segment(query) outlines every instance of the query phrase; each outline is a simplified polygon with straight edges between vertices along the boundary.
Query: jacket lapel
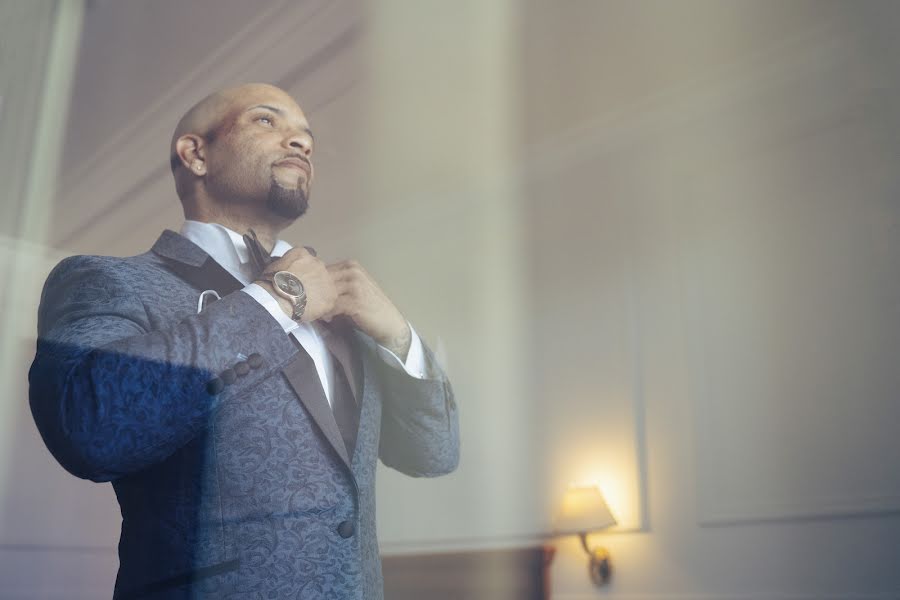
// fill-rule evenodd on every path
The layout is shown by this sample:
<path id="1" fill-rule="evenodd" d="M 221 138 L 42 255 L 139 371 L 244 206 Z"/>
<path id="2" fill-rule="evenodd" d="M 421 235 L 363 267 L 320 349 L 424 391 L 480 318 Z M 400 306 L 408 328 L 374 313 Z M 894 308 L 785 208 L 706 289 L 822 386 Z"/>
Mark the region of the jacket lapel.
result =
<path id="1" fill-rule="evenodd" d="M 173 231 L 165 229 L 151 249 L 156 254 L 167 259 L 170 266 L 178 276 L 200 290 L 214 290 L 222 296 L 242 288 L 243 284 L 198 246 L 186 238 Z"/>
<path id="2" fill-rule="evenodd" d="M 351 464 L 347 449 L 344 443 L 332 410 L 328 403 L 313 361 L 304 348 L 298 344 L 299 351 L 294 359 L 281 370 L 295 392 L 326 438 L 349 469 Z"/>
<path id="3" fill-rule="evenodd" d="M 157 255 L 167 259 L 171 267 L 178 276 L 200 290 L 213 289 L 223 296 L 243 288 L 243 284 L 239 281 L 198 246 L 183 236 L 166 228 L 151 249 Z M 325 437 L 346 465 L 350 468 L 350 459 L 330 406 L 327 401 L 314 362 L 304 348 L 297 342 L 298 351 L 294 359 L 283 368 L 282 372 L 287 379 L 291 387 Z"/>

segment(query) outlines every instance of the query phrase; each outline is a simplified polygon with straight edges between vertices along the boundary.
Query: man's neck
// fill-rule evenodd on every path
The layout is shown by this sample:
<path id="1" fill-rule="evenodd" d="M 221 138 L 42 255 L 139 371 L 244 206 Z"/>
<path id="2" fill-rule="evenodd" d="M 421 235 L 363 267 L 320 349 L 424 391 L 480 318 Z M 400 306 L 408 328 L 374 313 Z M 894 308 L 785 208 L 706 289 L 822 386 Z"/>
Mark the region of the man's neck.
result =
<path id="1" fill-rule="evenodd" d="M 196 214 L 189 214 L 185 213 L 185 219 L 208 223 L 217 223 L 241 235 L 246 234 L 251 227 L 256 235 L 258 240 L 268 252 L 272 251 L 282 228 L 274 226 L 270 223 L 259 219 L 248 218 L 247 216 L 229 214 L 224 212 Z"/>

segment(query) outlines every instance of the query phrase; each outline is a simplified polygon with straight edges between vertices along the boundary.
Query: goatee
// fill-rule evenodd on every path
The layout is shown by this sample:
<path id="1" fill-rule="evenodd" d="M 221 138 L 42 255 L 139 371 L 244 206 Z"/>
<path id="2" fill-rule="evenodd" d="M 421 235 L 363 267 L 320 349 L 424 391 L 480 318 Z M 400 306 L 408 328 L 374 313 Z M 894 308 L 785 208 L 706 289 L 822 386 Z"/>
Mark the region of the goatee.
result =
<path id="1" fill-rule="evenodd" d="M 282 186 L 276 182 L 272 182 L 267 199 L 267 207 L 275 214 L 284 218 L 293 220 L 298 218 L 304 214 L 308 208 L 308 196 L 306 190 L 300 187 L 289 189 Z"/>

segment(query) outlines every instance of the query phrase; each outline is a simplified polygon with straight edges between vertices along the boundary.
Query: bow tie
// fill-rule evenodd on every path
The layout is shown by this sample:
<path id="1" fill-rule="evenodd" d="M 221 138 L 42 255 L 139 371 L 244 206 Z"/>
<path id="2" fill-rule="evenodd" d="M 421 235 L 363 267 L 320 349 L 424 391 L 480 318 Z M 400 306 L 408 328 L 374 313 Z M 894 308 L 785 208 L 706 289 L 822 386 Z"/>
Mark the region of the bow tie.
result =
<path id="1" fill-rule="evenodd" d="M 252 228 L 248 228 L 248 232 L 242 236 L 247 247 L 253 276 L 253 280 L 257 279 L 265 270 L 268 265 L 276 260 L 279 257 L 272 257 L 270 252 L 266 250 L 259 240 L 255 232 Z M 314 256 L 318 256 L 315 250 L 312 246 L 305 246 L 306 250 Z"/>
<path id="2" fill-rule="evenodd" d="M 252 228 L 249 228 L 247 233 L 243 235 L 243 239 L 247 247 L 250 261 L 250 265 L 254 280 L 259 277 L 270 263 L 275 260 L 259 241 L 255 232 Z"/>

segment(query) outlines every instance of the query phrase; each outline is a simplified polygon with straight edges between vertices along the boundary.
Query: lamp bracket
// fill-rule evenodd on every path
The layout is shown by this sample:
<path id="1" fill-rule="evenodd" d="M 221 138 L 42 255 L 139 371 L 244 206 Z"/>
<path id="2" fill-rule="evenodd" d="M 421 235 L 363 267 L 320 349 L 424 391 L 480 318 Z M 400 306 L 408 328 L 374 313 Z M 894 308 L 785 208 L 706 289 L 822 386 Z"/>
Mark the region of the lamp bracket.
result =
<path id="1" fill-rule="evenodd" d="M 591 578 L 595 585 L 601 586 L 607 584 L 611 577 L 611 565 L 609 552 L 603 547 L 590 548 L 587 543 L 587 532 L 583 532 L 579 534 L 583 547 L 590 557 L 589 572 Z"/>

